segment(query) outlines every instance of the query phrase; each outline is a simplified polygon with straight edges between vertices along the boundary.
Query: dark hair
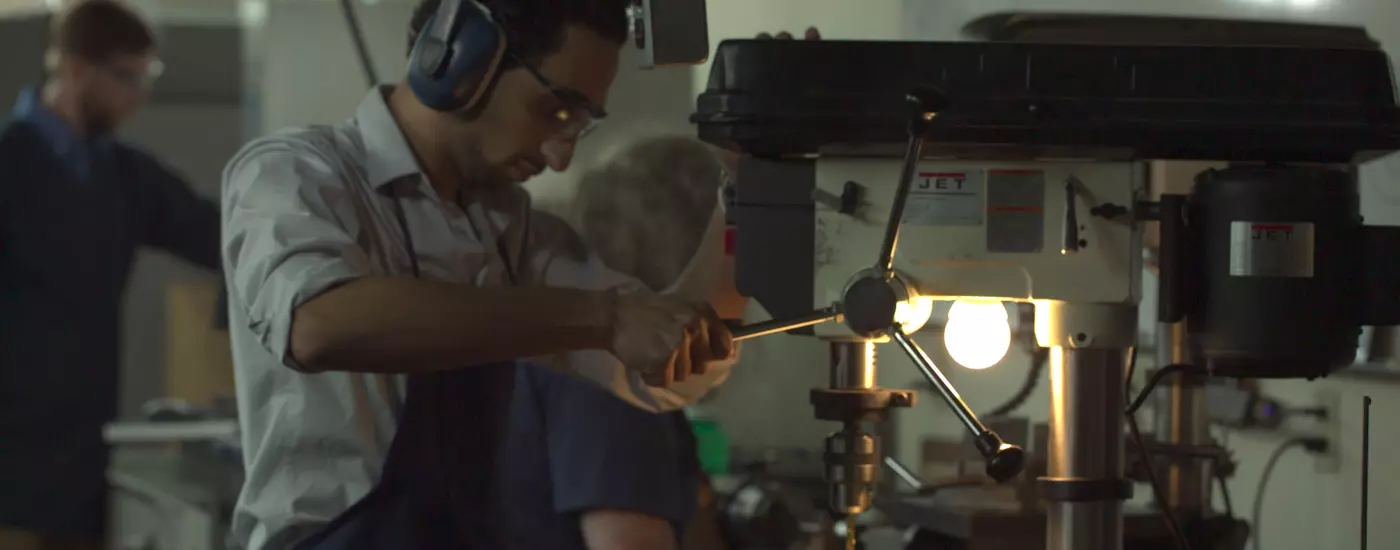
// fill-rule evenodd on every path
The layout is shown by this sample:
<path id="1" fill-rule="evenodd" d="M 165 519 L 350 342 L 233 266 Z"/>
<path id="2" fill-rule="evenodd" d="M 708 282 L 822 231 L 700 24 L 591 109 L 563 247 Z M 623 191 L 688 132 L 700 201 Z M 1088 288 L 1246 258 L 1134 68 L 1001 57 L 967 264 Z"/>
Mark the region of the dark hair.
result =
<path id="1" fill-rule="evenodd" d="M 579 25 L 590 29 L 620 45 L 626 41 L 629 34 L 627 12 L 631 0 L 478 0 L 489 8 L 505 30 L 514 53 L 529 62 L 536 63 L 562 48 L 565 28 L 570 25 Z M 441 0 L 421 0 L 411 18 L 408 44 L 410 53 L 419 34 L 426 23 L 438 10 Z M 511 59 L 502 61 L 505 69 L 512 65 Z"/>
<path id="2" fill-rule="evenodd" d="M 51 33 L 50 44 L 51 52 L 97 62 L 104 61 L 114 55 L 148 53 L 156 47 L 154 31 L 130 8 L 116 0 L 84 0 L 71 7 L 55 19 Z"/>

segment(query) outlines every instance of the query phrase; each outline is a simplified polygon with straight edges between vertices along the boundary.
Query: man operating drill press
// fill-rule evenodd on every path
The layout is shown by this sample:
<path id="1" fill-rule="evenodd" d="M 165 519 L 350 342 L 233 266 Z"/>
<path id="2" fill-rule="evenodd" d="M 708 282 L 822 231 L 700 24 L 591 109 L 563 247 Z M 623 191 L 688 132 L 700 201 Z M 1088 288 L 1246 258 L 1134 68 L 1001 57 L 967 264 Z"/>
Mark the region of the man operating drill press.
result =
<path id="1" fill-rule="evenodd" d="M 578 140 L 607 115 L 604 107 L 627 33 L 626 0 L 501 0 L 484 3 L 448 0 L 432 8 L 413 49 L 405 82 L 371 90 L 352 118 L 341 125 L 293 130 L 253 142 L 231 161 L 224 179 L 224 246 L 239 407 L 247 476 L 232 522 L 235 541 L 250 549 L 434 548 L 501 548 L 496 460 L 519 359 L 563 355 L 557 364 L 645 410 L 673 410 L 697 399 L 722 378 L 733 347 L 729 333 L 710 307 L 651 293 L 591 257 L 582 263 L 554 248 L 519 184 L 546 168 L 565 170 Z"/>

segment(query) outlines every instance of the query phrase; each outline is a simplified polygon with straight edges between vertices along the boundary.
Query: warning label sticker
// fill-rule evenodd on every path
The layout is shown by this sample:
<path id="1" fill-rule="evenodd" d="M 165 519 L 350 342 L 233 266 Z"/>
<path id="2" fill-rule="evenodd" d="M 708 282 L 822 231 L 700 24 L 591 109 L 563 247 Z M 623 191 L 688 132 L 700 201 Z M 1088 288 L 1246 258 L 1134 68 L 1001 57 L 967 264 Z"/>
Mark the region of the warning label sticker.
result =
<path id="1" fill-rule="evenodd" d="M 984 170 L 957 172 L 921 172 L 916 174 L 906 206 L 903 223 L 913 225 L 940 226 L 973 226 L 984 224 L 986 178 Z"/>

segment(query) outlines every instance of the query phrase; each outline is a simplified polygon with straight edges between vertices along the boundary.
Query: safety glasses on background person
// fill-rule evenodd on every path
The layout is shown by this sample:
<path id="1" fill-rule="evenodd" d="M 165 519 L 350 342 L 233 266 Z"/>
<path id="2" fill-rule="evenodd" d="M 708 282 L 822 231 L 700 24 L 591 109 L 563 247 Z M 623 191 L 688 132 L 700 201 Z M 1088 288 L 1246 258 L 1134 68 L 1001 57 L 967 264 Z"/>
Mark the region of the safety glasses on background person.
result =
<path id="1" fill-rule="evenodd" d="M 152 59 L 144 68 L 137 69 L 109 64 L 98 65 L 99 70 L 111 77 L 120 84 L 134 90 L 148 91 L 152 89 L 164 70 L 164 64 L 159 60 Z"/>

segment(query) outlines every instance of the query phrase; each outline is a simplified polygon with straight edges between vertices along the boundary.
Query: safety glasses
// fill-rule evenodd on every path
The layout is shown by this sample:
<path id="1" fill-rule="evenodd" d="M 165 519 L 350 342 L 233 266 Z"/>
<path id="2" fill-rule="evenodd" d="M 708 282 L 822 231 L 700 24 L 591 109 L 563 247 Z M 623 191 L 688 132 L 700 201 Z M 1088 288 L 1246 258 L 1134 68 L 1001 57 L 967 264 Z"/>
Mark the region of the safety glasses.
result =
<path id="1" fill-rule="evenodd" d="M 161 61 L 153 59 L 143 70 L 134 70 L 129 68 L 104 65 L 101 68 L 119 83 L 132 89 L 151 90 L 164 71 L 164 66 Z"/>
<path id="2" fill-rule="evenodd" d="M 558 100 L 560 107 L 551 113 L 551 122 L 559 126 L 559 134 L 569 139 L 577 140 L 591 133 L 607 114 L 603 109 L 593 105 L 584 94 L 574 89 L 557 85 L 544 76 L 536 67 L 517 56 L 512 55 L 515 59 L 535 80 Z"/>

